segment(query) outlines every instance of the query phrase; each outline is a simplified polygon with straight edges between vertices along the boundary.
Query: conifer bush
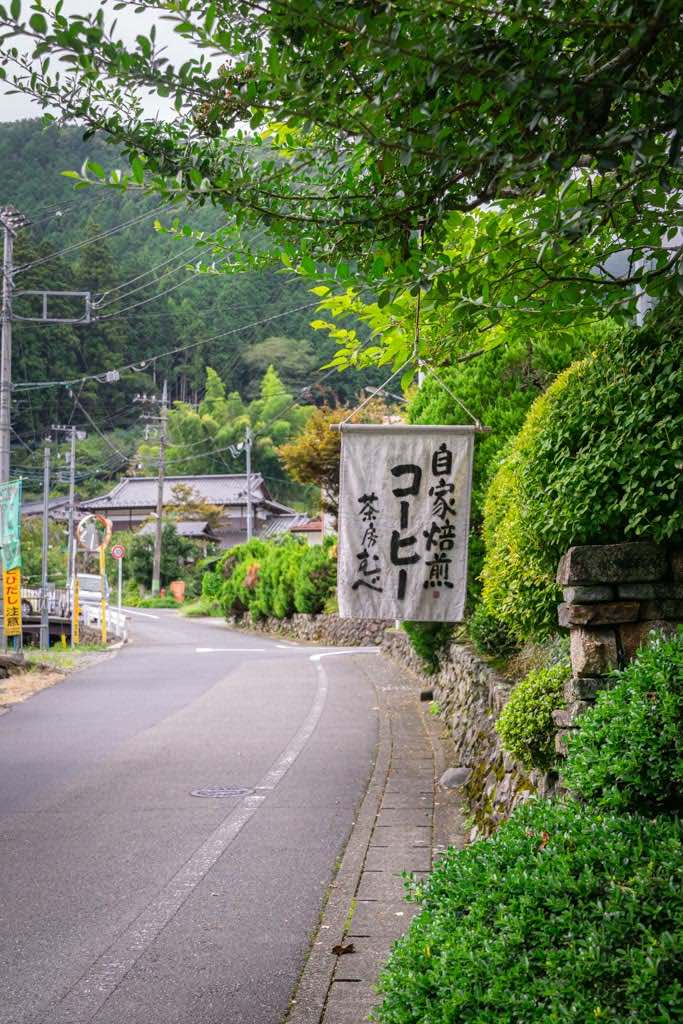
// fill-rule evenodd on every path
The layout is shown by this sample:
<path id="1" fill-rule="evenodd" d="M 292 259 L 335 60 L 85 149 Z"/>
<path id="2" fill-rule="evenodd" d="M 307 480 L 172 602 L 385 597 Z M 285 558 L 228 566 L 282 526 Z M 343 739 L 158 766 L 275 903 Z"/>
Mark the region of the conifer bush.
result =
<path id="1" fill-rule="evenodd" d="M 335 540 L 331 538 L 325 540 L 322 545 L 311 546 L 307 547 L 299 562 L 294 585 L 294 600 L 296 611 L 301 613 L 318 614 L 324 611 L 329 598 L 335 592 L 337 573 L 336 558 L 332 557 Z"/>
<path id="2" fill-rule="evenodd" d="M 316 614 L 322 611 L 334 593 L 336 582 L 336 562 L 333 538 L 326 540 L 323 545 L 313 547 L 288 535 L 268 542 L 257 538 L 229 550 L 218 562 L 214 570 L 205 574 L 202 583 L 202 598 L 210 603 L 219 602 L 226 616 L 241 615 L 248 611 L 257 619 L 272 617 L 283 619 L 291 616 L 295 611 Z"/>

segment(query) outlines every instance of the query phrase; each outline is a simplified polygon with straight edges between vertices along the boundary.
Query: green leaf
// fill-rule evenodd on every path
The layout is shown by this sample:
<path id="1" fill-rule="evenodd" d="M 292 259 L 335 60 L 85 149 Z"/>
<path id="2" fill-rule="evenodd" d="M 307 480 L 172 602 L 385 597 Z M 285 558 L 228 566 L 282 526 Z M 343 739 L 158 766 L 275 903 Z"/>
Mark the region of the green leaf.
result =
<path id="1" fill-rule="evenodd" d="M 98 163 L 92 160 L 88 159 L 86 165 L 86 169 L 92 172 L 98 179 L 102 180 L 106 177 L 104 168 Z"/>
<path id="2" fill-rule="evenodd" d="M 48 25 L 45 16 L 39 13 L 34 13 L 29 20 L 29 25 L 38 33 L 42 34 L 46 33 Z"/>
<path id="3" fill-rule="evenodd" d="M 135 156 L 130 160 L 133 177 L 137 184 L 142 184 L 144 181 L 145 169 L 143 161 L 137 156 Z"/>

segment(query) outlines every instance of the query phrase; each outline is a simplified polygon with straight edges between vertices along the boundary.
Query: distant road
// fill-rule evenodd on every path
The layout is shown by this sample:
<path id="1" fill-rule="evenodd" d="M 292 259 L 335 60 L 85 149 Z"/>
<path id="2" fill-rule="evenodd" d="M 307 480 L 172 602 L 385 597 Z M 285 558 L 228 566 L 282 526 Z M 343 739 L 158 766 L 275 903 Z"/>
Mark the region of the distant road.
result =
<path id="1" fill-rule="evenodd" d="M 80 672 L 0 716 L 0 842 L 2 873 L 0 908 L 0 1024 L 280 1024 L 319 915 L 321 903 L 372 767 L 378 729 L 372 676 L 376 653 L 356 653 L 315 658 L 323 649 L 288 644 L 227 629 L 220 620 L 185 620 L 172 612 L 156 611 L 130 619 L 132 643 L 117 655 Z"/>

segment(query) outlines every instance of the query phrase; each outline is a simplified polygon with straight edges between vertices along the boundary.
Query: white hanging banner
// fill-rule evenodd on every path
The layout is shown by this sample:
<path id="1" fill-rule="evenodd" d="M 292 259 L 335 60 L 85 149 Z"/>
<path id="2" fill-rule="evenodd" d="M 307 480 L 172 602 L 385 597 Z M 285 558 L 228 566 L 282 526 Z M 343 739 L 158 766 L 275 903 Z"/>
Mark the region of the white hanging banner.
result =
<path id="1" fill-rule="evenodd" d="M 338 588 L 339 613 L 342 617 L 461 622 L 465 605 L 474 426 L 348 425 L 343 425 L 340 479 Z"/>

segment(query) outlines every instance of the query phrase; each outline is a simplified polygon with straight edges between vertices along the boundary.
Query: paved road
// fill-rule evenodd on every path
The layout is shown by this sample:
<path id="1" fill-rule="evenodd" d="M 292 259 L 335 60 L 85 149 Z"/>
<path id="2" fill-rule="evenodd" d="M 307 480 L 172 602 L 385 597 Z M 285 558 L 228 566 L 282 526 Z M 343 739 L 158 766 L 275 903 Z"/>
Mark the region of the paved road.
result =
<path id="1" fill-rule="evenodd" d="M 377 736 L 377 717 L 372 680 L 376 654 L 320 654 L 324 649 L 284 644 L 226 629 L 219 620 L 188 620 L 160 611 L 157 618 L 134 618 L 131 644 L 117 655 L 40 694 L 0 718 L 0 1023 L 10 1024 L 279 1024 L 319 916 L 322 900 L 371 770 Z M 248 792 L 220 798 L 191 795 L 212 787 L 242 787 Z"/>

